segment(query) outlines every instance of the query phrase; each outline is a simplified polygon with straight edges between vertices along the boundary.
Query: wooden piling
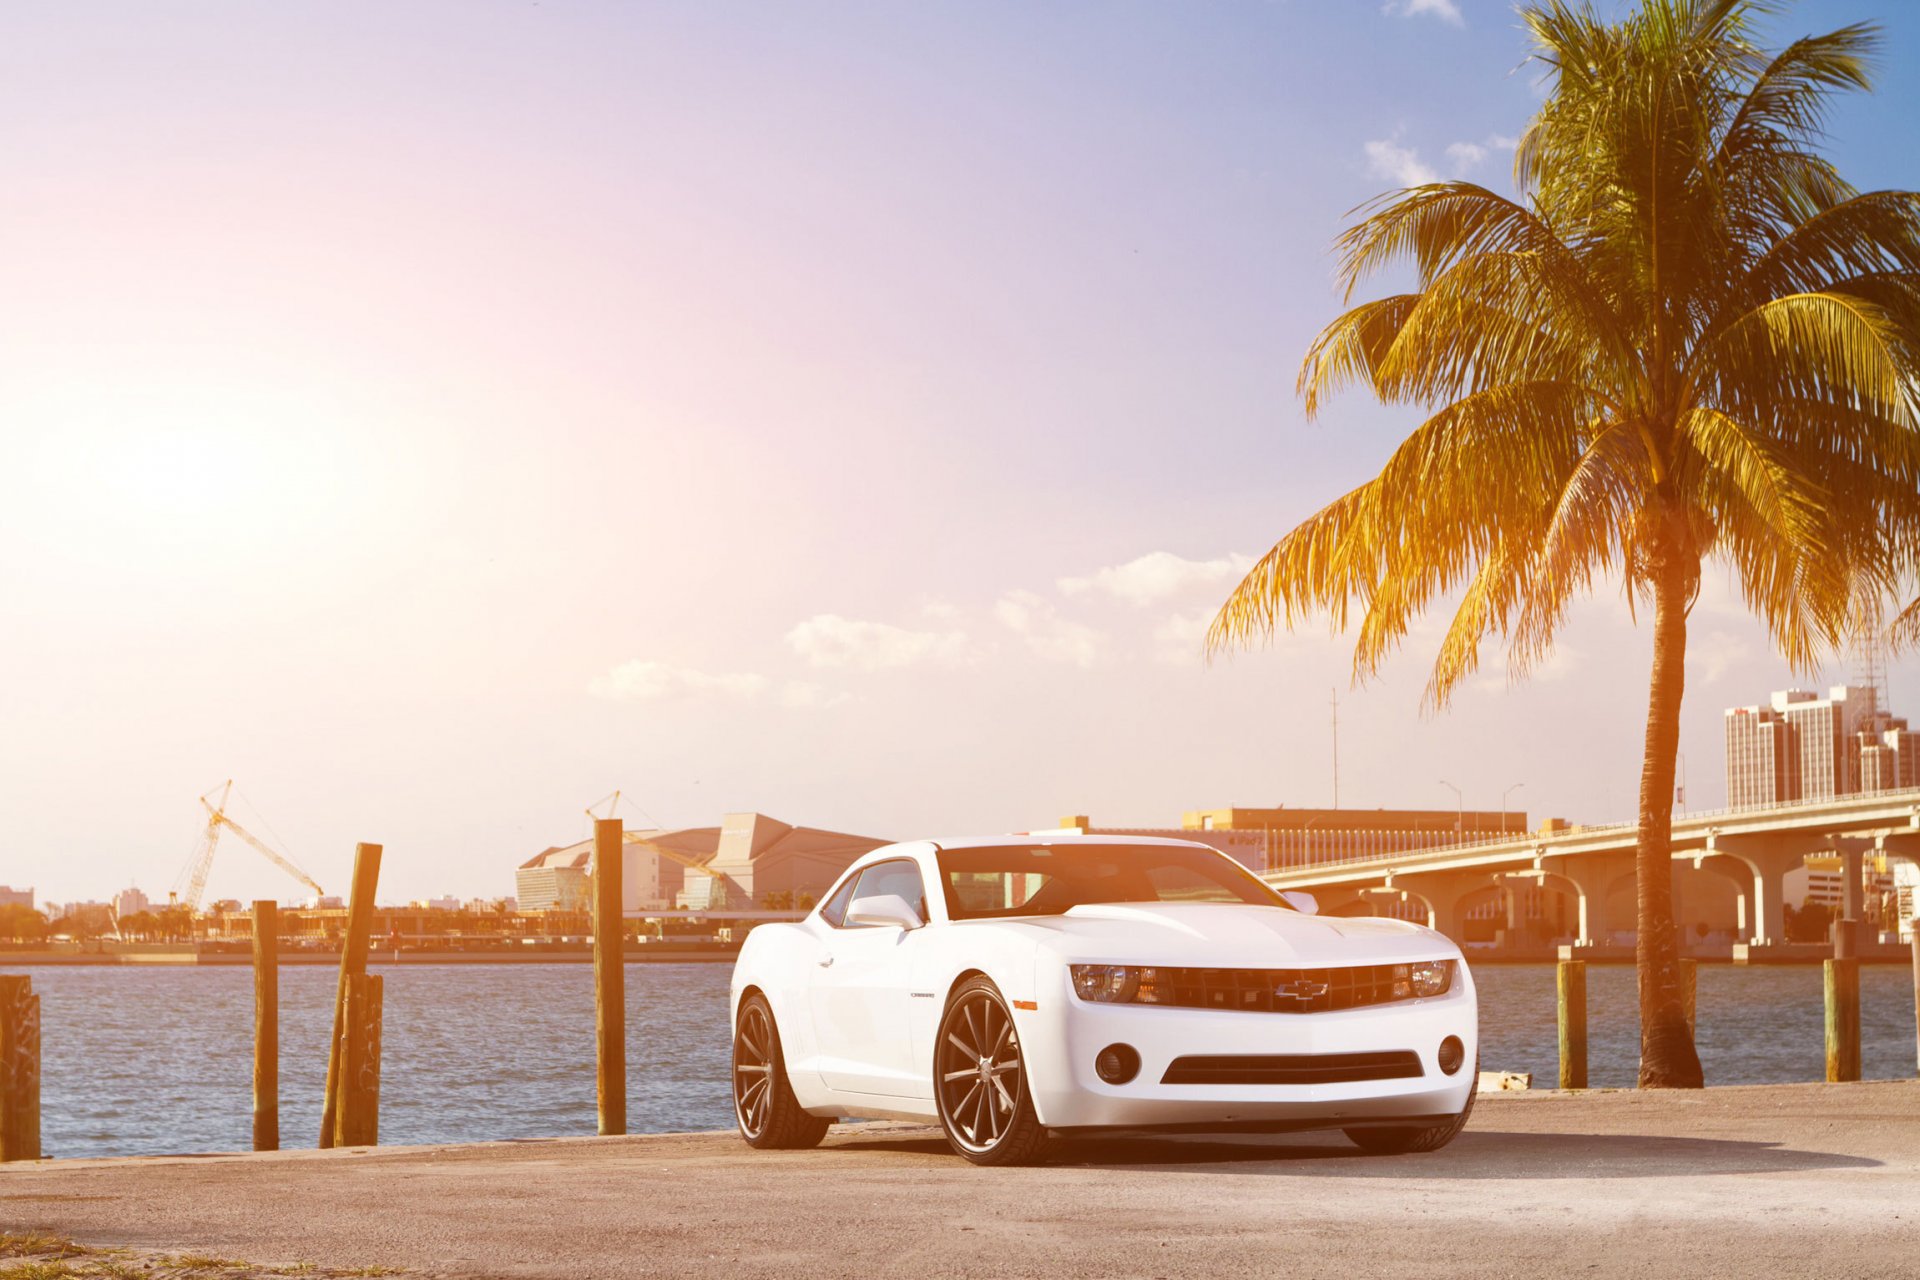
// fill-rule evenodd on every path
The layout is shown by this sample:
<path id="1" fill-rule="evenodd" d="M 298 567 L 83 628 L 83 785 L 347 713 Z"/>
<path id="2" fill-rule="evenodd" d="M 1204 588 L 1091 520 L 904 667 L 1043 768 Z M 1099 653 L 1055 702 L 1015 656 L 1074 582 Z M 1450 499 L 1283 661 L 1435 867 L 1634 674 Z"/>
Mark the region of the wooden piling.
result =
<path id="1" fill-rule="evenodd" d="M 622 912 L 624 833 L 621 819 L 600 819 L 594 825 L 593 877 L 598 1121 L 598 1131 L 602 1136 L 627 1133 L 624 966 L 624 933 Z"/>
<path id="2" fill-rule="evenodd" d="M 1861 1079 L 1861 1033 L 1859 991 L 1859 961 L 1855 959 L 1830 959 L 1825 962 L 1825 1010 L 1826 1078 L 1828 1082 L 1852 1082 Z"/>
<path id="3" fill-rule="evenodd" d="M 40 998 L 31 991 L 30 977 L 22 975 L 0 975 L 0 1162 L 41 1159 L 40 1090 L 41 1045 L 40 1040 Z"/>
<path id="4" fill-rule="evenodd" d="M 1911 927 L 1911 947 L 1916 1023 L 1917 1073 L 1920 1073 L 1920 920 L 1915 920 Z"/>
<path id="5" fill-rule="evenodd" d="M 1680 959 L 1680 991 L 1681 1001 L 1685 1019 L 1688 1026 L 1690 1039 L 1695 1038 L 1697 1022 L 1697 978 L 1698 962 L 1691 959 Z"/>
<path id="6" fill-rule="evenodd" d="M 330 1039 L 326 1089 L 318 1145 L 323 1149 L 333 1147 L 339 1122 L 339 1106 L 342 1084 L 340 1052 L 344 1034 L 349 983 L 354 976 L 365 976 L 382 848 L 379 844 L 361 843 L 357 846 L 345 936 L 342 941 L 341 963 L 332 1035 Z"/>
<path id="7" fill-rule="evenodd" d="M 1557 966 L 1559 1048 L 1560 1060 L 1558 1087 L 1564 1090 L 1588 1088 L 1586 962 L 1577 960 L 1561 960 Z"/>
<path id="8" fill-rule="evenodd" d="M 337 1147 L 378 1145 L 378 1130 L 383 1004 L 383 977 L 360 974 L 348 978 L 340 1050 L 341 1065 L 340 1093 L 334 1143 Z"/>
<path id="9" fill-rule="evenodd" d="M 253 1144 L 255 1151 L 279 1150 L 279 1129 L 278 944 L 277 904 L 271 900 L 254 901 L 252 916 L 254 979 Z"/>

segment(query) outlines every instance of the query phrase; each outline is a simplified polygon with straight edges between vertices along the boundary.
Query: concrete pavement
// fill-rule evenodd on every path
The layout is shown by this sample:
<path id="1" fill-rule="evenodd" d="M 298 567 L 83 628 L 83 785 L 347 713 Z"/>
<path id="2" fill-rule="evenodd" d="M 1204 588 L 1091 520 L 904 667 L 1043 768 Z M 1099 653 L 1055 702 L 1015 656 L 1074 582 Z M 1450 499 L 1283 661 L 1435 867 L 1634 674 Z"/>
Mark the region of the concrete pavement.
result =
<path id="1" fill-rule="evenodd" d="M 729 1134 L 572 1139 L 427 1148 L 58 1162 L 0 1167 L 0 1230 L 42 1229 L 92 1244 L 330 1267 L 399 1267 L 422 1276 L 1331 1276 L 1912 1276 L 1920 1273 L 1920 1082 L 1722 1088 L 1693 1093 L 1532 1093 L 1483 1096 L 1468 1131 L 1439 1154 L 1397 1157 L 1362 1156 L 1337 1134 L 1255 1139 L 1100 1140 L 1067 1145 L 1048 1168 L 979 1170 L 951 1155 L 936 1131 L 904 1126 L 839 1126 L 819 1151 L 754 1153 Z"/>

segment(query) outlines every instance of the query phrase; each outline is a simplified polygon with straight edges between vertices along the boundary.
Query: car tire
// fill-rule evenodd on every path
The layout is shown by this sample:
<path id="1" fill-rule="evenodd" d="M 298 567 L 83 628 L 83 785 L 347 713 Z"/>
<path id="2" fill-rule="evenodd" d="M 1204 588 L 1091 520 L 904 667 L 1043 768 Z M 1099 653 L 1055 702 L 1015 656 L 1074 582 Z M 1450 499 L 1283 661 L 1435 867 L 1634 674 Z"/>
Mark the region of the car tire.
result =
<path id="1" fill-rule="evenodd" d="M 1472 1083 L 1466 1103 L 1458 1115 L 1441 1124 L 1422 1127 L 1353 1128 L 1342 1131 L 1354 1144 L 1370 1154 L 1407 1154 L 1436 1151 L 1451 1142 L 1466 1126 L 1477 1098 L 1479 1074 L 1476 1058 Z"/>
<path id="2" fill-rule="evenodd" d="M 934 1054 L 934 1089 L 943 1131 L 954 1150 L 972 1163 L 985 1166 L 1031 1165 L 1044 1162 L 1050 1149 L 1049 1135 L 1034 1110 L 1011 1012 L 994 982 L 978 975 L 957 986 L 942 1017 Z"/>
<path id="3" fill-rule="evenodd" d="M 784 1063 L 778 1032 L 769 1002 L 757 992 L 747 996 L 740 1004 L 733 1044 L 732 1065 L 733 1095 L 737 1122 L 742 1138 L 751 1146 L 762 1149 L 804 1149 L 819 1145 L 831 1124 L 827 1118 L 813 1116 L 801 1108 L 793 1092 Z"/>

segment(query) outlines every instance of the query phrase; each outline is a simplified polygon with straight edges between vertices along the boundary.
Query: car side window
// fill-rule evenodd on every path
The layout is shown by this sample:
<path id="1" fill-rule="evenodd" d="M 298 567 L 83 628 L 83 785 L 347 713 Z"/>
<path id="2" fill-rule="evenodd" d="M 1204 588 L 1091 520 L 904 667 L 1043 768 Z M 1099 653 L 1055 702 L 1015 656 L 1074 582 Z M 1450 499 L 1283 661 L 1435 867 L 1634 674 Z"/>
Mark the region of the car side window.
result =
<path id="1" fill-rule="evenodd" d="M 856 875 L 848 877 L 841 886 L 820 909 L 820 916 L 831 926 L 837 928 L 844 927 L 845 913 L 853 898 L 856 885 L 861 877 Z"/>
<path id="2" fill-rule="evenodd" d="M 874 896 L 893 895 L 900 897 L 918 911 L 923 921 L 928 918 L 923 880 L 917 864 L 911 860 L 897 859 L 875 864 L 862 872 L 849 900 Z"/>

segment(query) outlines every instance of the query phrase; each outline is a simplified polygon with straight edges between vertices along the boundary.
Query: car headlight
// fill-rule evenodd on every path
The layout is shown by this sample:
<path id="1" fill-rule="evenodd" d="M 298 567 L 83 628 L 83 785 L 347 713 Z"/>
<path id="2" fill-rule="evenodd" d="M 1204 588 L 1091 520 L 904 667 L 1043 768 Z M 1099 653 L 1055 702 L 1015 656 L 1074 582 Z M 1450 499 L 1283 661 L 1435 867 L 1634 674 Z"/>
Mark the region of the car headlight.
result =
<path id="1" fill-rule="evenodd" d="M 1131 1001 L 1139 989 L 1139 971 L 1133 967 L 1110 965 L 1071 965 L 1075 993 L 1083 1000 L 1101 1003 L 1121 1003 Z"/>
<path id="2" fill-rule="evenodd" d="M 1451 960 L 1436 960 L 1415 963 L 1407 967 L 1409 984 L 1414 997 L 1428 997 L 1442 995 L 1450 988 L 1453 968 Z"/>

